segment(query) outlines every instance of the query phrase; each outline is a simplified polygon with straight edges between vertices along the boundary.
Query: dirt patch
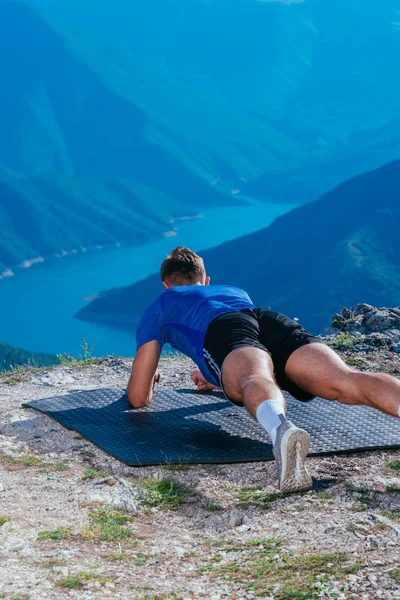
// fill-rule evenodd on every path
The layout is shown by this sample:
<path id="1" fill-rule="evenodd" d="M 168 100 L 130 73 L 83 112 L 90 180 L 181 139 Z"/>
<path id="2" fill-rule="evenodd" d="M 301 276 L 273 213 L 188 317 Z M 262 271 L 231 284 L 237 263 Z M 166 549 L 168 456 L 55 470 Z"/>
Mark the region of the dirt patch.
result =
<path id="1" fill-rule="evenodd" d="M 22 402 L 95 387 L 125 387 L 129 376 L 130 361 L 108 358 L 91 364 L 20 373 L 11 381 L 0 380 L 0 597 L 31 600 L 76 598 L 82 600 L 110 598 L 133 599 L 253 598 L 298 599 L 327 598 L 372 600 L 400 598 L 400 452 L 376 452 L 308 459 L 314 485 L 309 493 L 287 496 L 280 494 L 275 487 L 275 463 L 137 468 L 128 468 L 47 417 L 21 407 Z M 169 389 L 189 386 L 192 363 L 184 358 L 161 360 L 161 385 Z M 379 354 L 366 358 L 358 353 L 354 360 L 363 360 L 375 370 L 386 361 Z M 355 358 L 346 350 L 350 362 Z"/>

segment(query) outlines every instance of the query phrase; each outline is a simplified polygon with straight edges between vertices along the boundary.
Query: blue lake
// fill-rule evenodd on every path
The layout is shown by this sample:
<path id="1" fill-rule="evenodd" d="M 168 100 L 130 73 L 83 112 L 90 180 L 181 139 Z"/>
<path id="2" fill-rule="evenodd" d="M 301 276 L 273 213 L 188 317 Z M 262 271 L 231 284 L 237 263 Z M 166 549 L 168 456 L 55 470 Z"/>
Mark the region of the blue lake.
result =
<path id="1" fill-rule="evenodd" d="M 135 349 L 134 331 L 124 331 L 101 324 L 78 321 L 74 316 L 85 303 L 85 299 L 101 291 L 131 284 L 157 271 L 166 254 L 175 246 L 182 244 L 190 247 L 197 252 L 266 227 L 278 216 L 292 209 L 295 206 L 262 204 L 239 208 L 225 207 L 203 211 L 203 219 L 177 222 L 178 233 L 175 237 L 162 239 L 139 247 L 123 247 L 77 255 L 67 256 L 61 259 L 51 259 L 27 269 L 17 269 L 14 277 L 0 281 L 0 342 L 29 350 L 57 354 L 70 353 L 75 356 L 81 353 L 80 344 L 82 337 L 90 343 L 97 340 L 93 355 L 101 356 L 108 354 L 133 356 Z"/>

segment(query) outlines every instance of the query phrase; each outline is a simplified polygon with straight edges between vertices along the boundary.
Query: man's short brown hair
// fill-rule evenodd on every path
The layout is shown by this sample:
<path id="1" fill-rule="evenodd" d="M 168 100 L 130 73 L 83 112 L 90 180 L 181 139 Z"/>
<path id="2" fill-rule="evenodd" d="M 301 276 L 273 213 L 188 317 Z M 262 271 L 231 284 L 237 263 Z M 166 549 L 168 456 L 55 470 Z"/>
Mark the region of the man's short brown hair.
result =
<path id="1" fill-rule="evenodd" d="M 205 275 L 205 271 L 203 259 L 188 248 L 183 246 L 179 246 L 174 248 L 163 262 L 161 266 L 161 281 L 167 281 L 173 285 L 182 285 L 195 283 Z"/>

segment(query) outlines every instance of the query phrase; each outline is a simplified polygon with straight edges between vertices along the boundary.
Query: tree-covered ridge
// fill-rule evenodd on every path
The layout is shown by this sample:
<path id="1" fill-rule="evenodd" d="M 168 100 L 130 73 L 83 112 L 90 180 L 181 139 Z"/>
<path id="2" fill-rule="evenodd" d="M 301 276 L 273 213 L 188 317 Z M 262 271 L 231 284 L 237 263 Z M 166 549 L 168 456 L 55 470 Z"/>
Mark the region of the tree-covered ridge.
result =
<path id="1" fill-rule="evenodd" d="M 71 177 L 59 175 L 38 176 L 27 179 L 22 179 L 0 171 L 0 273 L 6 268 L 40 256 L 59 254 L 63 252 L 119 243 L 134 245 L 142 244 L 173 229 L 172 218 L 195 215 L 194 209 L 175 200 L 163 193 L 132 181 L 114 178 Z"/>
<path id="2" fill-rule="evenodd" d="M 278 218 L 267 228 L 200 253 L 214 284 L 231 284 L 245 289 L 257 306 L 268 306 L 298 319 L 317 333 L 329 324 L 330 317 L 344 306 L 352 306 L 364 302 L 377 306 L 398 306 L 400 296 L 400 239 L 398 233 L 400 218 L 400 161 L 395 161 L 379 169 L 354 178 L 340 185 L 318 200 L 300 207 Z M 127 288 L 102 296 L 88 305 L 78 314 L 79 318 L 113 322 L 117 324 L 136 324 L 143 311 L 159 293 L 159 275 L 154 275 Z"/>
<path id="3" fill-rule="evenodd" d="M 177 84 L 135 62 L 134 58 L 66 27 L 59 29 L 28 4 L 1 0 L 0 5 L 0 67 L 2 74 L 2 92 L 0 96 L 0 112 L 2 116 L 2 134 L 0 138 L 0 275 L 7 268 L 38 257 L 84 248 L 118 243 L 141 244 L 171 229 L 170 219 L 198 214 L 203 206 L 239 203 L 232 197 L 226 197 L 208 182 L 225 169 L 234 182 L 238 179 L 220 156 L 214 160 L 220 166 L 211 173 L 206 164 L 215 149 L 229 142 L 215 144 L 206 128 L 213 128 L 212 117 L 206 115 L 202 101 L 198 100 L 193 114 L 189 98 Z M 198 110 L 203 111 L 203 124 L 198 117 Z M 180 125 L 171 120 L 171 109 Z M 223 137 L 219 130 L 215 135 Z"/>
<path id="4" fill-rule="evenodd" d="M 49 366 L 56 364 L 59 362 L 56 356 L 49 355 L 41 353 L 36 353 L 30 352 L 10 346 L 9 345 L 0 343 L 0 371 L 7 371 L 14 367 L 31 365 L 36 367 Z"/>

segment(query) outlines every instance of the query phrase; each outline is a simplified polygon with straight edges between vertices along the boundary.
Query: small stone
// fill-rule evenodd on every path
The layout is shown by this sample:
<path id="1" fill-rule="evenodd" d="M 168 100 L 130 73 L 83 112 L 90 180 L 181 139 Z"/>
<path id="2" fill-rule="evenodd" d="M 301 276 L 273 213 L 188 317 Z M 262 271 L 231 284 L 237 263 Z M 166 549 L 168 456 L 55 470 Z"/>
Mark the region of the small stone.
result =
<path id="1" fill-rule="evenodd" d="M 74 555 L 77 551 L 78 550 L 62 550 L 57 553 L 57 555 L 61 558 L 69 558 Z"/>
<path id="2" fill-rule="evenodd" d="M 186 556 L 189 555 L 189 552 L 182 547 L 178 546 L 175 546 L 172 551 L 180 557 Z"/>
<path id="3" fill-rule="evenodd" d="M 232 527 L 238 527 L 243 524 L 243 516 L 236 512 L 237 511 L 233 511 L 230 513 L 229 520 L 229 525 Z"/>
<path id="4" fill-rule="evenodd" d="M 33 549 L 31 544 L 29 543 L 28 543 L 20 550 L 20 554 L 24 556 L 28 556 L 34 554 L 34 549 Z"/>
<path id="5" fill-rule="evenodd" d="M 114 582 L 107 581 L 105 584 L 105 587 L 108 589 L 115 589 L 115 587 L 116 587 Z"/>

